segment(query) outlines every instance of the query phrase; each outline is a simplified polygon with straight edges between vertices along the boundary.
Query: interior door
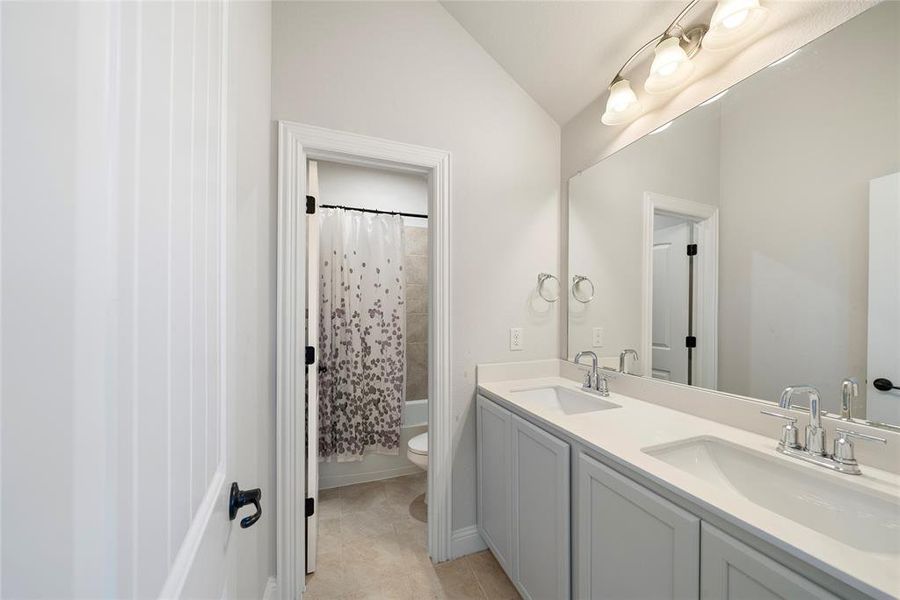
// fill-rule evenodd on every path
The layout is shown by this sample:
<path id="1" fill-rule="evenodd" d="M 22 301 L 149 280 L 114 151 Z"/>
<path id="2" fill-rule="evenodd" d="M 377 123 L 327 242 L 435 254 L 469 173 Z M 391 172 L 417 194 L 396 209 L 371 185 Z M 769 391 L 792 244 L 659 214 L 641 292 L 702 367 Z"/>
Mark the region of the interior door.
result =
<path id="1" fill-rule="evenodd" d="M 894 386 L 900 386 L 900 172 L 870 181 L 869 235 L 868 353 L 867 358 L 867 419 L 894 424 L 900 423 L 900 390 L 881 391 L 875 388 L 873 382 L 880 378 L 891 380 Z"/>
<path id="2" fill-rule="evenodd" d="M 321 287 L 319 283 L 319 232 L 317 212 L 307 215 L 308 236 L 307 257 L 307 344 L 314 349 L 314 362 L 307 366 L 307 432 L 306 436 L 307 470 L 306 498 L 311 498 L 314 506 L 318 506 L 318 492 L 319 488 L 318 473 L 318 391 L 317 383 L 319 328 L 319 292 Z M 316 569 L 318 511 L 314 510 L 312 515 L 307 517 L 306 538 L 307 545 L 306 560 L 306 573 L 313 573 Z M 308 163 L 308 194 L 318 204 L 319 193 L 317 163 L 311 159 Z"/>
<path id="3" fill-rule="evenodd" d="M 689 297 L 689 260 L 686 249 L 691 239 L 691 226 L 689 222 L 671 217 L 656 215 L 653 242 L 652 317 L 652 356 L 651 369 L 652 377 L 686 384 L 688 380 L 688 354 L 684 341 L 688 333 Z"/>
<path id="4" fill-rule="evenodd" d="M 241 532 L 229 518 L 228 504 L 235 442 L 231 388 L 232 311 L 229 297 L 233 216 L 227 183 L 234 156 L 227 142 L 228 4 L 216 2 L 1 3 L 3 67 L 2 348 L 3 399 L 2 598 L 220 598 L 234 594 L 234 545 Z"/>

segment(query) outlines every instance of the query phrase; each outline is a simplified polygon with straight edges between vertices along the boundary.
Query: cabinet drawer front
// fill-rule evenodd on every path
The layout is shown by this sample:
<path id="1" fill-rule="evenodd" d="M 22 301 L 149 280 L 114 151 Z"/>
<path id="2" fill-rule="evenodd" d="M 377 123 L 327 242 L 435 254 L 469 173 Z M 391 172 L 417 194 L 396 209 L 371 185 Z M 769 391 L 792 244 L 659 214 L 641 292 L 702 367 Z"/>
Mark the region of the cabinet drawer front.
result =
<path id="1" fill-rule="evenodd" d="M 621 600 L 634 599 L 698 598 L 699 586 L 700 520 L 694 516 L 581 452 L 578 458 L 578 499 L 577 520 L 574 526 L 578 530 L 577 553 L 577 598 Z"/>
<path id="2" fill-rule="evenodd" d="M 744 600 L 836 600 L 836 597 L 814 583 L 710 525 L 704 522 L 702 526 L 701 553 L 701 598 L 711 600 L 715 599 Z"/>
<path id="3" fill-rule="evenodd" d="M 507 574 L 511 576 L 512 558 L 512 530 L 510 465 L 511 441 L 511 413 L 479 395 L 476 404 L 477 453 L 477 522 L 479 531 L 484 539 Z"/>
<path id="4" fill-rule="evenodd" d="M 525 599 L 537 600 L 566 599 L 570 597 L 570 452 L 568 444 L 513 414 L 512 454 L 513 542 L 513 579 Z"/>

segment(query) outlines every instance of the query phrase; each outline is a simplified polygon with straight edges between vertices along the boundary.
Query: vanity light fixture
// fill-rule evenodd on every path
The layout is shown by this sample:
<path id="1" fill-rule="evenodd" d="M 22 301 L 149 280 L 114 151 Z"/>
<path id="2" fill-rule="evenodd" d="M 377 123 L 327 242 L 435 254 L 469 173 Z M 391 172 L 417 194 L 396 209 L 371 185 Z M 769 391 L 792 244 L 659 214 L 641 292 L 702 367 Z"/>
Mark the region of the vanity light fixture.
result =
<path id="1" fill-rule="evenodd" d="M 702 24 L 685 29 L 681 24 L 682 20 L 701 0 L 691 0 L 688 4 L 662 33 L 647 42 L 631 55 L 618 71 L 608 87 L 609 94 L 605 111 L 601 118 L 602 123 L 609 126 L 625 124 L 638 116 L 641 111 L 641 105 L 628 79 L 622 74 L 643 51 L 653 46 L 655 53 L 644 88 L 648 94 L 665 94 L 675 91 L 688 81 L 694 69 L 692 58 L 703 48 L 725 48 L 751 35 L 759 29 L 766 17 L 767 9 L 761 6 L 758 0 L 719 0 L 709 26 Z"/>
<path id="2" fill-rule="evenodd" d="M 661 94 L 673 91 L 682 86 L 689 78 L 694 68 L 691 58 L 700 48 L 700 44 L 705 28 L 699 27 L 691 30 L 690 35 L 664 37 L 657 45 L 655 49 L 655 56 L 650 68 L 650 74 L 644 86 L 645 90 L 651 94 Z"/>
<path id="3" fill-rule="evenodd" d="M 626 123 L 634 119 L 640 112 L 642 108 L 628 80 L 618 77 L 609 85 L 609 96 L 604 114 L 602 115 L 601 120 L 604 124 L 612 126 Z"/>
<path id="4" fill-rule="evenodd" d="M 703 41 L 703 47 L 712 50 L 727 48 L 749 37 L 759 30 L 766 18 L 768 10 L 760 5 L 759 0 L 719 0 L 712 16 L 708 32 Z"/>

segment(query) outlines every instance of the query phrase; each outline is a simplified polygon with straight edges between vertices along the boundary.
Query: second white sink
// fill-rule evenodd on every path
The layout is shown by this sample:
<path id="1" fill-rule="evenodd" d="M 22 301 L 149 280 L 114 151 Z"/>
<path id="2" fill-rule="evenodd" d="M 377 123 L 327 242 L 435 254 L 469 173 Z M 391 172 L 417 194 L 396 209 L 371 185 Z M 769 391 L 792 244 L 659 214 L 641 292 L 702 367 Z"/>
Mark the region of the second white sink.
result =
<path id="1" fill-rule="evenodd" d="M 758 505 L 789 519 L 863 551 L 890 554 L 900 554 L 900 503 L 898 499 L 861 486 L 855 477 L 827 472 L 820 473 L 800 464 L 794 465 L 773 455 L 768 456 L 714 437 L 698 437 L 656 447 L 646 448 L 643 452 L 714 485 L 725 487 Z"/>
<path id="2" fill-rule="evenodd" d="M 511 392 L 521 404 L 537 408 L 555 408 L 567 415 L 580 414 L 616 408 L 620 408 L 620 406 L 595 395 L 560 386 L 548 386 L 516 390 Z"/>

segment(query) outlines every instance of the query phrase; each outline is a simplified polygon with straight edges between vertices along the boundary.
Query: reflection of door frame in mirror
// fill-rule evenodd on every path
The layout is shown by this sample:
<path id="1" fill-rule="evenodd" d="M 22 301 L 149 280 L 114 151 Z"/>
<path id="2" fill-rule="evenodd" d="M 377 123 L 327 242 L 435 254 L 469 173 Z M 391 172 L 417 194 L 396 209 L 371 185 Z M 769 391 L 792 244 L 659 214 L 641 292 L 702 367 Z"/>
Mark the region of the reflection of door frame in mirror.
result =
<path id="1" fill-rule="evenodd" d="M 652 328 L 653 248 L 654 215 L 661 214 L 682 217 L 693 222 L 694 241 L 699 249 L 695 262 L 694 294 L 695 302 L 695 336 L 697 340 L 693 371 L 694 386 L 716 390 L 717 382 L 718 256 L 718 207 L 648 191 L 644 193 L 642 250 L 642 320 L 641 343 L 642 372 L 647 376 L 652 375 Z"/>

